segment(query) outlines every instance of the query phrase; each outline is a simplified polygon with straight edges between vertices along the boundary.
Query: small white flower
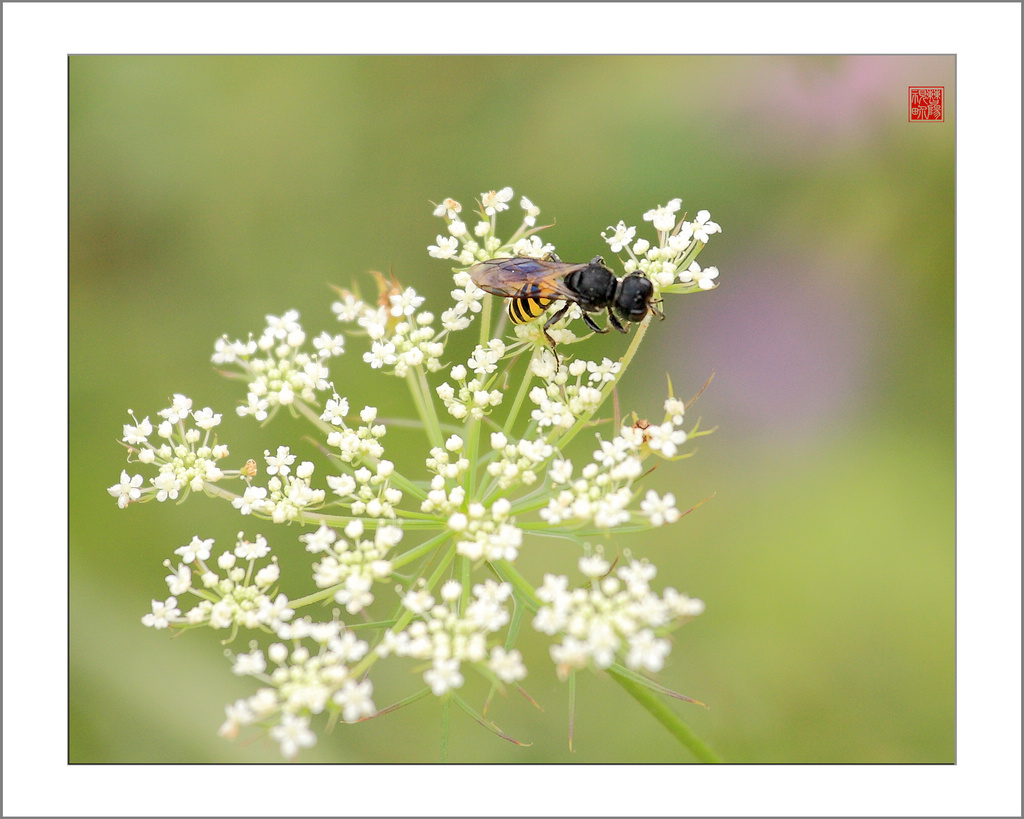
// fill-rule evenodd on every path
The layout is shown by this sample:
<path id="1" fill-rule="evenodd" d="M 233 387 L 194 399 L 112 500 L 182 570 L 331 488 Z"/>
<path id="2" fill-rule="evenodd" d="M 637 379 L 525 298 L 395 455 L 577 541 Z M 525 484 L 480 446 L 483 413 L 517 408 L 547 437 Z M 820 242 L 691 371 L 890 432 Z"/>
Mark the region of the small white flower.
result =
<path id="1" fill-rule="evenodd" d="M 139 488 L 143 482 L 143 476 L 139 474 L 130 477 L 127 472 L 122 470 L 120 483 L 110 487 L 106 490 L 112 496 L 118 499 L 118 506 L 123 509 L 131 502 L 137 500 L 141 497 L 141 491 Z"/>
<path id="2" fill-rule="evenodd" d="M 681 515 L 675 505 L 675 499 L 673 493 L 666 493 L 662 498 L 653 490 L 648 490 L 645 498 L 641 503 L 641 512 L 649 518 L 652 526 L 661 526 L 667 523 L 677 522 Z"/>
<path id="3" fill-rule="evenodd" d="M 675 213 L 681 209 L 681 199 L 672 199 L 665 207 L 660 206 L 645 213 L 643 217 L 645 221 L 651 221 L 657 230 L 663 232 L 671 231 L 675 225 Z"/>
<path id="4" fill-rule="evenodd" d="M 170 408 L 161 410 L 158 414 L 166 420 L 170 424 L 176 424 L 186 419 L 190 413 L 192 404 L 192 400 L 181 394 L 175 394 Z"/>
<path id="5" fill-rule="evenodd" d="M 536 223 L 536 218 L 540 212 L 539 208 L 534 205 L 530 200 L 523 196 L 520 203 L 525 212 L 524 223 L 532 228 Z"/>
<path id="6" fill-rule="evenodd" d="M 183 563 L 188 564 L 195 562 L 197 559 L 205 561 L 209 559 L 212 547 L 215 541 L 212 538 L 204 540 L 195 535 L 190 542 L 190 543 L 175 550 L 175 554 L 179 555 L 182 559 Z"/>
<path id="7" fill-rule="evenodd" d="M 254 541 L 248 541 L 247 539 L 240 537 L 233 552 L 238 559 L 251 561 L 264 558 L 269 554 L 270 550 L 266 538 L 261 535 L 257 535 Z"/>
<path id="8" fill-rule="evenodd" d="M 151 600 L 152 613 L 143 616 L 142 621 L 145 626 L 157 629 L 162 629 L 167 628 L 170 622 L 178 617 L 181 613 L 177 606 L 177 602 L 176 597 L 172 596 L 163 602 L 156 600 Z"/>
<path id="9" fill-rule="evenodd" d="M 193 418 L 197 426 L 201 429 L 208 430 L 220 424 L 222 419 L 222 415 L 218 413 L 213 413 L 212 409 L 208 407 L 194 413 Z"/>
<path id="10" fill-rule="evenodd" d="M 279 445 L 276 456 L 272 456 L 268 450 L 264 450 L 264 458 L 267 464 L 267 474 L 272 475 L 279 474 L 283 476 L 289 474 L 290 470 L 290 466 L 294 463 L 296 456 L 290 452 L 289 447 Z"/>
<path id="11" fill-rule="evenodd" d="M 717 267 L 711 266 L 712 267 L 705 268 L 698 279 L 698 285 L 703 290 L 708 290 L 716 288 L 715 280 L 719 273 Z"/>
<path id="12" fill-rule="evenodd" d="M 658 672 L 662 670 L 666 658 L 670 652 L 671 647 L 668 640 L 655 637 L 654 633 L 649 629 L 644 629 L 629 638 L 629 649 L 626 655 L 626 666 L 633 670 L 645 670 L 653 672 Z"/>
<path id="13" fill-rule="evenodd" d="M 352 680 L 347 680 L 343 683 L 342 688 L 334 694 L 334 701 L 342 707 L 342 717 L 343 721 L 350 723 L 375 714 L 377 709 L 372 700 L 373 685 L 369 679 L 365 679 L 360 682 Z"/>
<path id="14" fill-rule="evenodd" d="M 462 585 L 454 579 L 450 579 L 442 585 L 440 593 L 442 600 L 450 603 L 459 599 L 462 592 Z"/>
<path id="15" fill-rule="evenodd" d="M 511 684 L 523 678 L 527 675 L 527 670 L 522 660 L 521 652 L 515 649 L 508 651 L 497 645 L 491 651 L 488 666 L 501 681 Z"/>
<path id="16" fill-rule="evenodd" d="M 134 446 L 140 446 L 147 443 L 148 436 L 152 434 L 153 428 L 147 416 L 142 422 L 134 426 L 130 425 L 124 425 L 123 430 L 124 434 L 123 441 Z"/>
<path id="17" fill-rule="evenodd" d="M 578 565 L 581 573 L 588 578 L 595 579 L 602 577 L 607 574 L 610 569 L 611 564 L 600 555 L 594 554 L 595 555 L 584 556 L 579 559 Z"/>
<path id="18" fill-rule="evenodd" d="M 702 242 L 707 244 L 709 235 L 721 232 L 721 227 L 716 223 L 710 220 L 710 213 L 706 210 L 700 210 L 692 223 L 693 237 Z"/>
<path id="19" fill-rule="evenodd" d="M 422 614 L 434 606 L 435 600 L 426 589 L 408 591 L 403 597 L 402 602 L 406 609 L 415 614 Z"/>
<path id="20" fill-rule="evenodd" d="M 462 450 L 464 442 L 463 442 L 462 438 L 457 435 L 452 435 L 445 443 L 445 448 L 450 452 L 458 452 Z"/>
<path id="21" fill-rule="evenodd" d="M 185 565 L 179 565 L 178 569 L 173 573 L 165 578 L 172 595 L 180 595 L 186 593 L 191 587 L 191 582 L 192 574 L 190 568 Z"/>
<path id="22" fill-rule="evenodd" d="M 391 305 L 390 312 L 391 316 L 396 317 L 407 317 L 412 316 L 417 308 L 422 305 L 425 300 L 423 296 L 418 296 L 413 288 L 409 287 L 399 294 L 390 296 L 389 301 Z"/>
<path id="23" fill-rule="evenodd" d="M 506 187 L 498 191 L 492 191 L 481 194 L 481 202 L 488 216 L 493 216 L 498 212 L 503 211 L 508 209 L 508 202 L 513 198 L 513 191 L 511 187 Z"/>
<path id="24" fill-rule="evenodd" d="M 606 229 L 613 232 L 611 236 L 607 236 L 603 231 L 601 235 L 610 246 L 611 251 L 615 253 L 619 252 L 632 241 L 636 234 L 636 227 L 627 227 L 622 220 L 615 227 L 610 226 Z"/>
<path id="25" fill-rule="evenodd" d="M 266 506 L 267 489 L 262 487 L 248 486 L 241 498 L 236 498 L 232 500 L 232 505 L 244 515 L 248 515 L 252 513 L 253 509 L 261 510 Z"/>
<path id="26" fill-rule="evenodd" d="M 571 461 L 567 459 L 557 459 L 552 462 L 549 472 L 549 475 L 554 484 L 564 484 L 569 482 L 572 476 L 573 466 Z"/>
<path id="27" fill-rule="evenodd" d="M 259 650 L 255 650 L 249 654 L 241 654 L 236 656 L 231 672 L 238 676 L 246 676 L 262 674 L 266 669 L 267 665 L 263 652 Z"/>
<path id="28" fill-rule="evenodd" d="M 434 695 L 440 697 L 449 690 L 460 688 L 464 682 L 464 678 L 460 671 L 460 661 L 451 657 L 451 659 L 435 659 L 432 668 L 426 671 L 423 676 L 425 681 L 431 689 Z"/>
<path id="29" fill-rule="evenodd" d="M 270 730 L 270 737 L 280 744 L 281 752 L 286 759 L 295 759 L 300 749 L 312 747 L 316 744 L 316 734 L 309 729 L 309 718 L 305 716 L 296 716 L 286 711 L 282 713 L 280 724 L 273 726 Z"/>
<path id="30" fill-rule="evenodd" d="M 392 366 L 397 360 L 395 353 L 396 349 L 394 344 L 390 342 L 373 341 L 371 351 L 363 354 L 363 360 L 371 365 L 372 369 L 379 369 L 385 366 Z"/>
<path id="31" fill-rule="evenodd" d="M 667 419 L 676 426 L 682 425 L 685 411 L 685 405 L 682 400 L 673 397 L 666 400 L 664 406 L 666 413 Z"/>

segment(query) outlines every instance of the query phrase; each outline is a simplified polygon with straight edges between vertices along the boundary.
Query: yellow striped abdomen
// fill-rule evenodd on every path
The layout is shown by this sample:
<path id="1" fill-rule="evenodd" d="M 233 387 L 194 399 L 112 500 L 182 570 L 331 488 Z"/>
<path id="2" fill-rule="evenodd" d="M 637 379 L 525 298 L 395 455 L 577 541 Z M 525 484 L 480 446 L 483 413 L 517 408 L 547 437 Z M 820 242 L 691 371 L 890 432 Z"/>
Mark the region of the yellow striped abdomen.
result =
<path id="1" fill-rule="evenodd" d="M 541 289 L 534 284 L 523 288 L 520 295 L 509 299 L 507 310 L 509 317 L 513 324 L 523 324 L 534 320 L 541 316 L 544 312 L 555 300 L 539 294 Z"/>

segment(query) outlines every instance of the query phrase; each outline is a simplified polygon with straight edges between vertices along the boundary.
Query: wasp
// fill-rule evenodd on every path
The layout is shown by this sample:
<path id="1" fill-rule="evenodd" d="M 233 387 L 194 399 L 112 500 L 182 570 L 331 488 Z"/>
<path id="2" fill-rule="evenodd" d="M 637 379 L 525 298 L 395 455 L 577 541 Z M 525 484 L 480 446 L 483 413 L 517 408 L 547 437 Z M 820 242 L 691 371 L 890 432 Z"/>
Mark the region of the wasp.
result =
<path id="1" fill-rule="evenodd" d="M 543 324 L 543 331 L 553 350 L 556 346 L 547 331 L 564 316 L 572 304 L 578 304 L 583 311 L 583 319 L 589 328 L 598 333 L 607 333 L 610 326 L 622 333 L 628 332 L 626 324 L 641 321 L 651 312 L 664 320 L 664 314 L 653 301 L 654 290 L 651 281 L 637 271 L 618 279 L 598 255 L 588 263 L 578 264 L 564 263 L 552 254 L 544 259 L 521 257 L 492 259 L 474 265 L 469 272 L 473 282 L 487 293 L 508 298 L 507 313 L 513 324 L 521 324 L 538 319 L 556 300 L 566 303 Z M 607 310 L 607 327 L 601 328 L 589 314 Z"/>

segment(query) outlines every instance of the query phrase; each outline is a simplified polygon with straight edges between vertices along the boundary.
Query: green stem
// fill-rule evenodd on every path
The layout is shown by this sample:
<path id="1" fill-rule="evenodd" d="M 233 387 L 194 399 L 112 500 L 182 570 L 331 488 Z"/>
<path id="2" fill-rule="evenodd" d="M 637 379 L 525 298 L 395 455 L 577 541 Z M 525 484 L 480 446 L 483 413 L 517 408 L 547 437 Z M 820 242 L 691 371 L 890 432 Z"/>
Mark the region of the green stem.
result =
<path id="1" fill-rule="evenodd" d="M 484 299 L 481 314 L 479 344 L 481 347 L 485 347 L 490 339 L 491 321 L 492 306 L 494 302 L 494 297 L 488 294 Z"/>
<path id="2" fill-rule="evenodd" d="M 607 668 L 607 673 L 632 697 L 701 762 L 710 763 L 722 763 L 721 758 L 716 754 L 695 735 L 664 702 L 648 689 L 639 685 L 613 668 Z"/>
<path id="3" fill-rule="evenodd" d="M 540 348 L 535 348 L 533 355 L 528 363 L 512 406 L 506 419 L 503 429 L 504 435 L 509 436 L 517 418 L 519 411 L 524 400 L 529 391 L 533 378 L 532 362 L 537 353 Z"/>
<path id="4" fill-rule="evenodd" d="M 383 525 L 400 525 L 405 531 L 420 530 L 436 530 L 445 528 L 447 524 L 436 516 L 429 516 L 419 517 L 423 513 L 409 513 L 418 517 L 405 517 L 403 510 L 396 510 L 397 518 L 371 518 L 364 516 L 352 516 L 306 512 L 299 522 L 314 525 L 324 524 L 334 527 L 343 527 L 353 520 L 360 520 L 366 528 L 373 529 Z M 269 516 L 252 514 L 252 517 L 268 520 Z"/>
<path id="5" fill-rule="evenodd" d="M 337 591 L 344 588 L 344 584 L 338 584 L 331 587 L 303 597 L 288 602 L 289 607 L 296 609 L 301 608 L 307 605 L 332 598 Z"/>
<path id="6" fill-rule="evenodd" d="M 406 380 L 419 416 L 423 422 L 431 446 L 438 447 L 443 445 L 443 435 L 429 390 L 429 386 L 421 367 L 414 367 L 407 372 Z"/>
<path id="7" fill-rule="evenodd" d="M 535 589 L 515 568 L 512 564 L 504 560 L 499 560 L 493 565 L 501 578 L 511 583 L 515 589 L 519 591 L 526 604 L 535 608 L 540 607 L 540 600 L 537 598 Z"/>
<path id="8" fill-rule="evenodd" d="M 465 435 L 466 439 L 464 443 L 466 456 L 470 466 L 466 478 L 468 499 L 475 500 L 478 466 L 483 473 L 480 477 L 481 482 L 486 474 L 483 464 L 479 464 L 478 455 L 480 447 L 481 427 L 480 420 L 470 417 L 466 424 Z"/>
<path id="9" fill-rule="evenodd" d="M 426 499 L 427 493 L 420 487 L 394 470 L 387 480 L 401 490 L 404 494 L 412 496 L 422 501 Z"/>
<path id="10" fill-rule="evenodd" d="M 392 561 L 392 568 L 397 569 L 409 564 L 417 559 L 433 550 L 447 539 L 451 537 L 452 531 L 446 530 L 433 537 L 404 553 L 395 557 Z"/>
<path id="11" fill-rule="evenodd" d="M 441 725 L 440 762 L 445 763 L 448 761 L 448 751 L 450 736 L 451 706 L 451 697 L 444 697 L 442 700 Z"/>
<path id="12" fill-rule="evenodd" d="M 651 321 L 651 313 L 639 324 L 638 329 L 621 361 L 621 367 L 614 380 L 609 382 L 603 387 L 600 401 L 596 403 L 594 409 L 579 418 L 574 424 L 558 441 L 553 444 L 557 450 L 564 451 L 565 447 L 573 440 L 580 431 L 589 424 L 592 417 L 601 406 L 624 375 L 629 365 L 636 353 Z"/>
<path id="13" fill-rule="evenodd" d="M 329 434 L 336 429 L 335 427 L 321 418 L 319 413 L 303 401 L 298 399 L 293 402 L 292 406 L 297 412 L 308 420 L 325 435 Z"/>

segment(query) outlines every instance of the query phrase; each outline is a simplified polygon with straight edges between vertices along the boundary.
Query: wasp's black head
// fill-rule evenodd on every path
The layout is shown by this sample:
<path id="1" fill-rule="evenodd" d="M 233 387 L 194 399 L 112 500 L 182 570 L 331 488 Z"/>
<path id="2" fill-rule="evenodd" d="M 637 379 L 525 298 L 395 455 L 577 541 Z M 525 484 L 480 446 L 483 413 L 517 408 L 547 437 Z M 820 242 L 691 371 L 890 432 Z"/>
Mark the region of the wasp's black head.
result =
<path id="1" fill-rule="evenodd" d="M 651 305 L 654 291 L 652 282 L 644 276 L 638 273 L 634 273 L 624 277 L 620 282 L 614 299 L 613 310 L 620 319 L 631 322 L 640 322 L 646 317 Z"/>

